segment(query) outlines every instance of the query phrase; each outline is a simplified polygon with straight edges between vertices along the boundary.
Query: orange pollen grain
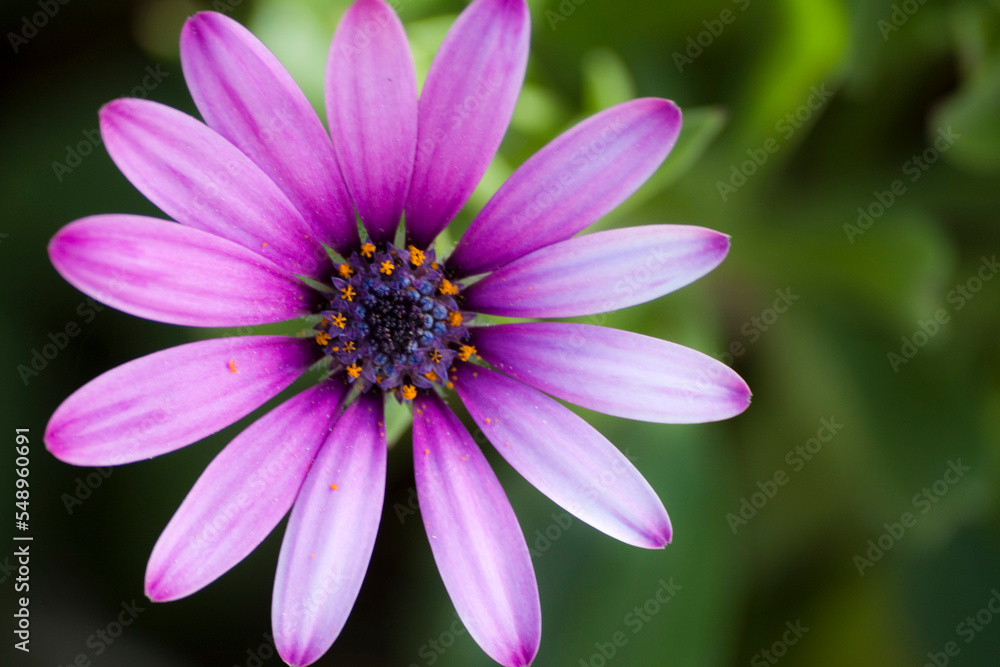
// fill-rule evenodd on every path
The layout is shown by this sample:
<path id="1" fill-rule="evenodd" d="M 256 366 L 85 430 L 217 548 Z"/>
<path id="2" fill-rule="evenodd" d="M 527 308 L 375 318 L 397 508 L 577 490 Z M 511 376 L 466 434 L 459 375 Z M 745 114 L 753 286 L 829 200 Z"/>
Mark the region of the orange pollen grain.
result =
<path id="1" fill-rule="evenodd" d="M 436 373 L 433 371 L 429 371 L 423 374 L 429 381 L 433 382 L 437 380 L 438 379 Z"/>
<path id="2" fill-rule="evenodd" d="M 425 260 L 425 256 L 423 251 L 417 248 L 413 245 L 409 245 L 407 249 L 409 250 L 410 257 L 410 261 L 414 266 L 418 267 L 422 265 Z"/>
<path id="3" fill-rule="evenodd" d="M 404 385 L 402 388 L 402 395 L 405 400 L 412 400 L 417 397 L 417 393 L 416 388 L 412 385 Z"/>
<path id="4" fill-rule="evenodd" d="M 458 355 L 461 361 L 465 362 L 469 360 L 477 351 L 475 347 L 470 345 L 462 345 L 459 350 Z"/>
<path id="5" fill-rule="evenodd" d="M 453 311 L 448 314 L 448 324 L 451 326 L 456 327 L 461 325 L 463 321 L 463 317 L 459 311 Z"/>
<path id="6" fill-rule="evenodd" d="M 449 295 L 456 295 L 459 291 L 457 286 L 447 279 L 442 279 L 439 285 L 439 289 L 442 294 Z"/>
<path id="7" fill-rule="evenodd" d="M 234 359 L 230 359 L 228 363 L 228 369 L 229 369 L 231 373 L 238 373 L 238 371 L 236 367 L 236 363 Z"/>

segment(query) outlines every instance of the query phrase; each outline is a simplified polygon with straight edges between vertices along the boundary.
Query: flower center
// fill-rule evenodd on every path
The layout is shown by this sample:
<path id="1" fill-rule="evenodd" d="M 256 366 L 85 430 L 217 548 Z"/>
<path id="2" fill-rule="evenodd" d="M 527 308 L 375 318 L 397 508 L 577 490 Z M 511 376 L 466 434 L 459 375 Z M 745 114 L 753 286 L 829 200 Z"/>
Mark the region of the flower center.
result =
<path id="1" fill-rule="evenodd" d="M 399 251 L 390 244 L 381 250 L 370 242 L 365 244 L 344 263 L 336 265 L 337 275 L 331 280 L 335 289 L 322 313 L 323 319 L 316 327 L 316 341 L 332 359 L 333 366 L 343 366 L 351 382 L 361 382 L 365 391 L 374 384 L 395 394 L 399 400 L 413 400 L 419 388 L 429 388 L 434 384 L 447 385 L 447 371 L 456 357 L 466 361 L 476 350 L 467 343 L 469 335 L 464 323 L 473 317 L 461 312 L 456 301 L 462 287 L 446 278 L 432 250 L 422 251 L 413 246 Z"/>

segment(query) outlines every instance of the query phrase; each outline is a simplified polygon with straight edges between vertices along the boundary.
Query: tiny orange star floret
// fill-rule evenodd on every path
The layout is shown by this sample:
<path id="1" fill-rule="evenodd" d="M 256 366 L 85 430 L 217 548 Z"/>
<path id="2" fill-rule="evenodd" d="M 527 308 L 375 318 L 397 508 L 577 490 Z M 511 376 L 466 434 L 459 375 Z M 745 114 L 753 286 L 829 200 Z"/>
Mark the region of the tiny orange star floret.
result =
<path id="1" fill-rule="evenodd" d="M 349 265 L 345 263 L 346 264 L 340 264 L 337 268 L 340 275 L 344 278 L 350 277 L 353 273 L 353 269 Z"/>
<path id="2" fill-rule="evenodd" d="M 442 294 L 449 295 L 456 295 L 459 291 L 457 286 L 447 279 L 442 279 L 439 285 L 439 289 Z"/>
<path id="3" fill-rule="evenodd" d="M 391 275 L 395 267 L 395 266 L 391 260 L 386 260 L 381 263 L 380 268 L 380 272 L 386 275 Z"/>
<path id="4" fill-rule="evenodd" d="M 316 342 L 321 346 L 325 347 L 329 343 L 331 336 L 326 332 L 322 332 L 317 334 L 315 338 Z"/>
<path id="5" fill-rule="evenodd" d="M 416 388 L 412 385 L 404 385 L 402 388 L 402 395 L 405 400 L 412 400 L 417 397 L 417 393 Z"/>
<path id="6" fill-rule="evenodd" d="M 332 322 L 333 324 L 342 329 L 344 329 L 347 321 L 343 314 L 338 313 L 334 315 Z"/>
<path id="7" fill-rule="evenodd" d="M 361 373 L 361 368 L 356 362 L 345 368 L 348 374 L 353 380 L 359 377 Z"/>
<path id="8" fill-rule="evenodd" d="M 371 242 L 367 242 L 361 246 L 361 253 L 364 257 L 369 258 L 373 255 L 376 249 L 374 245 Z"/>
<path id="9" fill-rule="evenodd" d="M 465 362 L 469 360 L 471 356 L 477 353 L 476 347 L 469 345 L 462 345 L 459 350 L 458 355 L 461 361 Z"/>
<path id="10" fill-rule="evenodd" d="M 461 325 L 463 321 L 463 317 L 459 311 L 451 311 L 448 315 L 448 324 L 451 326 L 456 327 Z"/>
<path id="11" fill-rule="evenodd" d="M 409 245 L 408 248 L 410 256 L 410 261 L 414 266 L 418 267 L 422 265 L 425 260 L 425 256 L 423 251 L 417 248 L 413 245 Z"/>
<path id="12" fill-rule="evenodd" d="M 341 289 L 341 293 L 342 299 L 352 302 L 355 295 L 356 297 L 356 292 L 350 285 Z"/>

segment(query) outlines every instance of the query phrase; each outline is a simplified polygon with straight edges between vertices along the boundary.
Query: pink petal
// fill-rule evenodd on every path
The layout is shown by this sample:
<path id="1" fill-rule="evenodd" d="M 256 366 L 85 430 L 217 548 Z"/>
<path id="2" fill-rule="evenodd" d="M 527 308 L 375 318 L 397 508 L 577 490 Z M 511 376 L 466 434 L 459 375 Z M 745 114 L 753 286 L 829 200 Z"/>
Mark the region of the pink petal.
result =
<path id="1" fill-rule="evenodd" d="M 146 594 L 152 601 L 169 601 L 187 596 L 209 584 L 241 561 L 262 542 L 291 508 L 310 466 L 340 415 L 341 401 L 348 391 L 341 380 L 330 380 L 316 386 L 283 403 L 242 432 L 217 456 L 200 477 L 156 543 L 146 570 Z"/>
<path id="2" fill-rule="evenodd" d="M 558 398 L 589 409 L 630 419 L 664 423 L 698 423 L 727 419 L 744 411 L 750 402 L 750 392 L 744 381 L 730 368 L 700 352 L 669 342 L 633 333 L 598 326 L 566 323 L 523 323 L 474 328 L 472 339 L 480 355 L 491 364 L 508 375 Z"/>
<path id="3" fill-rule="evenodd" d="M 681 112 L 672 101 L 648 98 L 627 102 L 606 110 L 582 122 L 558 137 L 521 166 L 489 202 L 460 241 L 447 263 L 461 276 L 477 274 L 496 269 L 539 248 L 570 238 L 615 208 L 637 190 L 657 169 L 671 150 L 680 132 Z"/>
<path id="4" fill-rule="evenodd" d="M 276 263 L 292 273 L 319 277 L 331 264 L 318 239 L 312 238 L 309 226 L 288 198 L 266 174 L 235 146 L 199 121 L 179 111 L 154 102 L 135 99 L 120 99 L 105 105 L 100 114 L 102 136 L 113 160 L 135 187 L 169 216 L 185 225 L 212 233 L 235 242 Z"/>
<path id="5" fill-rule="evenodd" d="M 463 206 L 479 182 L 496 153 L 512 116 L 525 73 L 530 35 L 530 17 L 525 0 L 475 0 L 457 19 L 434 59 L 420 97 L 418 139 L 415 166 L 406 207 L 407 236 L 420 248 L 427 247 Z"/>
<path id="6" fill-rule="evenodd" d="M 386 471 L 386 446 L 382 393 L 371 393 L 360 397 L 347 409 L 324 444 L 301 489 L 290 518 L 281 549 L 275 581 L 272 609 L 272 622 L 276 645 L 281 658 L 293 666 L 308 665 L 320 658 L 330 647 L 342 629 L 359 592 L 373 550 L 384 498 Z"/>
<path id="7" fill-rule="evenodd" d="M 153 457 L 193 443 L 228 426 L 251 412 L 289 385 L 320 357 L 320 351 L 313 341 L 279 336 L 249 336 L 196 342 L 168 349 L 134 360 L 105 373 L 80 388 L 58 407 L 46 428 L 45 441 L 49 450 L 60 460 L 77 465 L 93 466 L 116 465 Z"/>
<path id="8" fill-rule="evenodd" d="M 596 528 L 626 543 L 645 548 L 662 548 L 671 540 L 671 524 L 662 503 L 650 485 L 618 449 L 584 420 L 554 400 L 520 382 L 478 366 L 459 364 L 455 387 L 474 420 L 508 463 L 539 490 L 565 509 Z"/>
<path id="9" fill-rule="evenodd" d="M 185 79 L 197 106 L 207 124 L 251 159 L 281 190 L 304 218 L 313 237 L 344 253 L 358 246 L 358 237 L 354 211 L 329 138 L 317 114 L 283 65 L 251 32 L 232 19 L 214 12 L 200 12 L 187 20 L 181 35 L 181 58 Z"/>
<path id="10" fill-rule="evenodd" d="M 484 457 L 460 422 L 434 392 L 415 399 L 413 424 L 415 475 L 420 509 L 438 569 L 459 616 L 469 633 L 490 657 L 506 667 L 520 667 L 531 663 L 538 650 L 541 632 L 540 607 L 536 582 L 525 539 L 507 497 Z"/>
<path id="11" fill-rule="evenodd" d="M 721 263 L 729 250 L 729 239 L 726 235 L 699 227 L 676 225 L 652 225 L 596 233 L 553 244 L 535 251 L 502 267 L 471 286 L 464 293 L 464 307 L 476 312 L 513 317 L 549 318 L 581 316 L 611 311 L 651 300 L 673 291 L 702 277 Z"/>
<path id="12" fill-rule="evenodd" d="M 392 241 L 401 217 L 413 168 L 417 134 L 417 93 L 414 67 L 403 26 L 392 8 L 381 0 L 358 0 L 348 9 L 337 28 L 328 57 L 326 79 L 326 103 L 329 123 L 337 154 L 356 206 L 370 236 L 377 242 Z"/>
<path id="13" fill-rule="evenodd" d="M 224 327 L 270 323 L 309 314 L 318 298 L 317 293 L 270 261 L 237 244 L 209 233 L 167 221 L 128 215 L 101 215 L 78 220 L 62 228 L 49 243 L 49 256 L 57 271 L 72 285 L 103 303 L 136 316 L 173 324 L 208 327 Z"/>

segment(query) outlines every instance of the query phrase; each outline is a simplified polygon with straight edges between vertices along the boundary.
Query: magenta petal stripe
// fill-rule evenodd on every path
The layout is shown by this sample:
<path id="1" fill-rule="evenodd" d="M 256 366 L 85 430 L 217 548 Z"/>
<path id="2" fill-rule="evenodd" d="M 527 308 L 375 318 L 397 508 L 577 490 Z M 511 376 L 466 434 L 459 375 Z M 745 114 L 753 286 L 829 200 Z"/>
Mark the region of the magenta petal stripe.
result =
<path id="1" fill-rule="evenodd" d="M 506 667 L 519 667 L 530 664 L 537 653 L 541 631 L 540 608 L 536 581 L 525 539 L 507 497 L 487 461 L 460 422 L 434 392 L 415 399 L 413 429 L 415 474 L 420 510 L 438 569 L 459 616 L 470 634 L 489 656 Z"/>
<path id="2" fill-rule="evenodd" d="M 729 236 L 705 228 L 679 225 L 653 225 L 594 233 L 547 246 L 512 262 L 465 289 L 463 307 L 475 312 L 514 317 L 547 318 L 582 316 L 611 311 L 651 300 L 680 288 L 702 277 L 721 263 L 729 249 Z"/>
<path id="3" fill-rule="evenodd" d="M 311 664 L 327 651 L 341 631 L 359 592 L 373 549 L 384 499 L 386 471 L 386 448 L 382 394 L 370 393 L 361 396 L 346 410 L 323 445 L 301 488 L 290 518 L 279 556 L 272 607 L 272 622 L 276 646 L 282 659 L 295 667 Z"/>
<path id="4" fill-rule="evenodd" d="M 318 238 L 311 238 L 309 226 L 288 198 L 266 174 L 237 148 L 210 128 L 188 115 L 161 104 L 137 99 L 119 99 L 106 105 L 100 112 L 100 127 L 105 144 L 115 163 L 136 188 L 168 215 L 181 223 L 233 241 L 273 261 L 290 272 L 315 277 L 330 264 Z"/>
<path id="5" fill-rule="evenodd" d="M 94 466 L 116 465 L 153 457 L 193 443 L 234 423 L 286 388 L 320 356 L 317 347 L 311 340 L 276 336 L 249 336 L 196 342 L 168 349 L 134 360 L 105 373 L 80 388 L 60 405 L 48 423 L 45 434 L 46 447 L 59 459 L 75 465 Z"/>
<path id="6" fill-rule="evenodd" d="M 344 254 L 359 243 L 354 211 L 328 135 L 315 111 L 283 65 L 251 32 L 232 19 L 214 12 L 201 12 L 188 19 L 181 34 L 181 57 L 184 77 L 196 105 L 208 125 L 249 157 L 288 197 L 308 223 L 312 235 Z"/>
<path id="7" fill-rule="evenodd" d="M 268 535 L 291 508 L 309 468 L 339 415 L 347 387 L 339 378 L 311 388 L 279 406 L 253 424 L 233 440 L 204 471 L 156 543 L 146 570 L 146 594 L 152 601 L 170 601 L 190 595 L 215 580 L 245 558 Z"/>
<path id="8" fill-rule="evenodd" d="M 584 420 L 554 400 L 518 381 L 481 367 L 462 364 L 457 369 L 456 389 L 476 423 L 508 463 L 540 491 L 569 512 L 610 536 L 632 545 L 647 548 L 661 548 L 671 541 L 671 526 L 666 510 L 650 485 L 618 449 Z"/>
<path id="9" fill-rule="evenodd" d="M 162 220 L 128 215 L 101 215 L 75 221 L 61 229 L 49 243 L 49 256 L 57 271 L 75 287 L 105 304 L 133 315 L 166 323 L 205 327 L 222 327 L 271 323 L 309 314 L 316 303 L 317 293 L 269 261 L 237 244 L 209 233 Z"/>
<path id="10" fill-rule="evenodd" d="M 475 0 L 457 19 L 434 59 L 420 97 L 418 139 L 415 165 L 406 208 L 407 236 L 419 247 L 427 247 L 463 206 L 479 182 L 496 153 L 510 121 L 522 84 L 527 63 L 530 34 L 530 17 L 525 0 Z"/>
<path id="11" fill-rule="evenodd" d="M 646 98 L 620 104 L 585 120 L 558 137 L 522 165 L 505 183 L 477 217 L 462 238 L 448 262 L 459 277 L 490 271 L 542 247 L 570 238 L 615 208 L 631 195 L 657 170 L 671 150 L 680 132 L 682 112 L 669 100 Z"/>
<path id="12" fill-rule="evenodd" d="M 497 369 L 531 386 L 568 402 L 593 410 L 630 419 L 663 423 L 700 423 L 726 419 L 741 413 L 750 403 L 750 392 L 744 381 L 731 369 L 720 362 L 690 348 L 638 334 L 598 326 L 566 323 L 523 323 L 474 328 L 472 337 L 479 354 Z"/>
<path id="13" fill-rule="evenodd" d="M 358 0 L 347 10 L 336 31 L 328 57 L 326 75 L 326 104 L 329 124 L 337 155 L 355 204 L 370 236 L 377 243 L 392 242 L 401 217 L 413 167 L 417 136 L 417 93 L 414 66 L 403 26 L 391 7 L 381 0 Z"/>

